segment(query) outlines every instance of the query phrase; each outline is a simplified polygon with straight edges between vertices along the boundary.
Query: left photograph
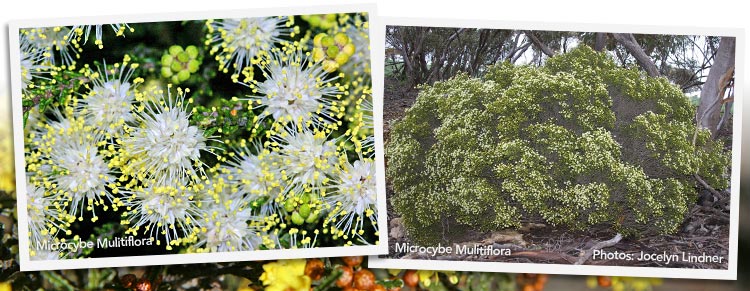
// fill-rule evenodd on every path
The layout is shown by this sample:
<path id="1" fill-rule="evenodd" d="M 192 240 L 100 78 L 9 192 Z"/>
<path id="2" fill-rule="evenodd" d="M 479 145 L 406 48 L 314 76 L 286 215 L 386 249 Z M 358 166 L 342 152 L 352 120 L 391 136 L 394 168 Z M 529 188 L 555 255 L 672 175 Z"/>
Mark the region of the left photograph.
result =
<path id="1" fill-rule="evenodd" d="M 13 105 L 22 269 L 28 270 L 133 265 L 135 255 L 141 264 L 165 264 L 164 255 L 173 263 L 182 263 L 375 254 L 387 252 L 379 243 L 377 171 L 382 171 L 376 153 L 373 111 L 369 25 L 370 6 L 342 11 L 288 15 L 238 16 L 236 11 L 230 17 L 163 21 L 132 21 L 101 24 L 41 25 L 27 26 L 28 22 L 11 25 L 11 52 L 17 60 L 12 69 L 14 87 Z"/>

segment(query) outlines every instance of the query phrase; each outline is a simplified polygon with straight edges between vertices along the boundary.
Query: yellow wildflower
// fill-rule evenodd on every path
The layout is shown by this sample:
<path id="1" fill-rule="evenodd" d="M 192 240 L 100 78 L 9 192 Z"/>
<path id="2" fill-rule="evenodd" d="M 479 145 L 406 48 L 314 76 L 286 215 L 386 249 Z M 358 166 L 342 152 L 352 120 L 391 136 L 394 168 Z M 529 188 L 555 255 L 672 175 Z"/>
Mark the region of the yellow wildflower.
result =
<path id="1" fill-rule="evenodd" d="M 306 265 L 306 260 L 302 259 L 297 259 L 295 260 L 281 260 L 269 263 L 263 265 L 264 272 L 260 278 L 267 291 L 288 291 L 309 290 L 311 285 L 311 279 L 303 273 Z"/>

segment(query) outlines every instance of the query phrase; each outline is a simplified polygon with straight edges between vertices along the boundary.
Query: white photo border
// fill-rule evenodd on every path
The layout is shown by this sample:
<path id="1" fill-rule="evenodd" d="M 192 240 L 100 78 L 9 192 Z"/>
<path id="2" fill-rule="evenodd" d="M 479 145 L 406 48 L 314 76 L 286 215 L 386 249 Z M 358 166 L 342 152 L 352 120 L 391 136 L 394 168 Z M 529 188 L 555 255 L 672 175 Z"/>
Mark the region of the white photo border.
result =
<path id="1" fill-rule="evenodd" d="M 379 229 L 379 239 L 375 245 L 363 246 L 347 246 L 304 249 L 262 250 L 234 252 L 219 252 L 188 254 L 153 255 L 31 261 L 30 256 L 27 204 L 26 197 L 27 190 L 25 174 L 23 116 L 22 111 L 19 34 L 20 29 L 28 27 L 42 27 L 113 23 L 139 23 L 269 16 L 367 12 L 368 16 L 371 51 L 372 80 L 373 84 L 382 84 L 383 72 L 382 57 L 375 57 L 383 50 L 373 49 L 385 41 L 382 36 L 374 33 L 372 28 L 379 27 L 376 4 L 372 3 L 358 4 L 281 7 L 252 9 L 205 11 L 127 15 L 113 15 L 26 20 L 13 21 L 9 23 L 9 36 L 12 94 L 13 131 L 18 205 L 20 271 L 29 271 L 159 265 L 185 264 L 240 261 L 254 261 L 322 257 L 359 256 L 387 254 L 388 242 L 386 229 Z M 382 106 L 382 101 L 373 95 L 374 111 L 377 199 L 378 214 L 377 221 L 378 228 L 386 224 L 386 215 Z"/>
<path id="2" fill-rule="evenodd" d="M 620 276 L 701 279 L 736 280 L 737 276 L 740 182 L 741 178 L 741 148 L 743 121 L 742 116 L 748 105 L 740 98 L 735 100 L 733 130 L 731 186 L 728 266 L 727 270 L 643 267 L 603 266 L 530 263 L 454 261 L 448 260 L 390 259 L 369 256 L 368 267 L 374 268 L 414 269 L 431 270 L 490 272 L 533 273 L 581 275 Z M 380 27 L 371 27 L 372 32 L 385 38 L 385 26 L 456 27 L 498 29 L 526 29 L 542 31 L 620 32 L 652 34 L 732 36 L 736 38 L 735 57 L 735 80 L 745 80 L 745 30 L 740 28 L 675 27 L 664 26 L 578 23 L 519 22 L 511 21 L 452 19 L 386 17 L 380 17 Z M 384 76 L 379 76 L 378 83 L 374 83 L 374 99 L 382 99 L 384 95 Z M 373 55 L 384 55 L 385 45 L 383 38 L 383 43 L 374 43 Z M 735 82 L 736 96 L 744 96 L 744 82 Z"/>

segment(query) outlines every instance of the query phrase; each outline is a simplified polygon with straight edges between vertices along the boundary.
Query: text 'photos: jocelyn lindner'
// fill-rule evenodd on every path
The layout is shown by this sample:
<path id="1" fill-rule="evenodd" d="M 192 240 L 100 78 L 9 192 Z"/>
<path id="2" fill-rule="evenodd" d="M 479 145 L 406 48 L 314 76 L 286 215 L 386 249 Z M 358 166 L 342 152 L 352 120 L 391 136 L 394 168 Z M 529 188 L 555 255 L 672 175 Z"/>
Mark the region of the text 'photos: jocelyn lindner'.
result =
<path id="1" fill-rule="evenodd" d="M 138 256 L 140 264 L 165 264 L 152 255 L 169 255 L 169 263 L 185 263 L 334 256 L 346 249 L 347 254 L 370 255 L 386 252 L 379 234 L 378 187 L 376 169 L 380 168 L 374 128 L 369 28 L 372 6 L 342 7 L 213 13 L 120 18 L 117 22 L 93 18 L 76 23 L 60 21 L 28 21 L 11 25 L 12 51 L 17 53 L 12 73 L 16 85 L 13 98 L 16 138 L 16 157 L 22 161 L 17 170 L 22 269 L 29 270 L 133 265 L 132 257 Z"/>
<path id="2" fill-rule="evenodd" d="M 739 187 L 740 100 L 733 99 L 740 86 L 734 83 L 735 72 L 741 75 L 741 40 L 733 29 L 696 33 L 687 30 L 589 25 L 529 25 L 516 27 L 504 24 L 394 19 L 385 21 L 384 66 L 384 130 L 390 255 L 371 260 L 372 267 L 483 271 L 533 272 L 726 279 L 736 278 L 737 203 Z"/>

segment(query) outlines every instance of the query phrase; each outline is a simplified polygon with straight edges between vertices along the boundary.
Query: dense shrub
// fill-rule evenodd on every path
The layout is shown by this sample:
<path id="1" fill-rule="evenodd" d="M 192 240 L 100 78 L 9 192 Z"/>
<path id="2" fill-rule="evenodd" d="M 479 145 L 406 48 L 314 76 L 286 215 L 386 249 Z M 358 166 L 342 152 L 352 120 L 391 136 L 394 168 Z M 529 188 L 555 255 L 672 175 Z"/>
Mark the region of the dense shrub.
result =
<path id="1" fill-rule="evenodd" d="M 388 161 L 387 174 L 395 192 L 392 201 L 412 238 L 421 243 L 433 243 L 442 239 L 449 225 L 465 226 L 479 231 L 519 226 L 522 221 L 532 220 L 579 230 L 598 224 L 611 225 L 614 230 L 630 235 L 675 232 L 696 198 L 694 174 L 698 173 L 716 188 L 727 188 L 729 155 L 723 151 L 722 143 L 711 140 L 708 131 L 698 131 L 695 147 L 693 141 L 696 130 L 693 120 L 695 110 L 681 91 L 666 79 L 645 77 L 639 70 L 619 68 L 607 55 L 582 46 L 570 52 L 551 58 L 542 67 L 514 66 L 506 63 L 489 67 L 482 79 L 459 75 L 449 80 L 422 87 L 416 102 L 403 119 L 394 124 L 386 150 Z"/>

